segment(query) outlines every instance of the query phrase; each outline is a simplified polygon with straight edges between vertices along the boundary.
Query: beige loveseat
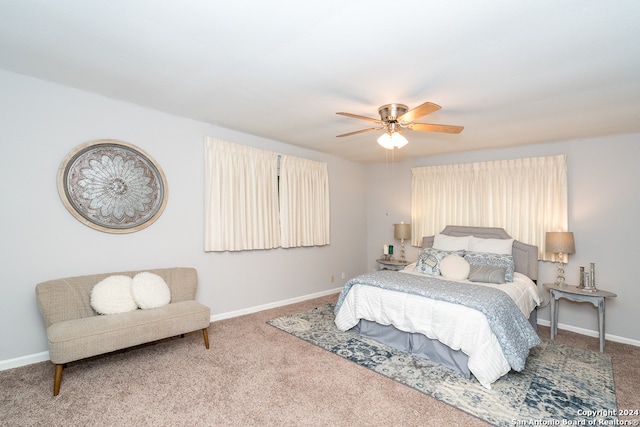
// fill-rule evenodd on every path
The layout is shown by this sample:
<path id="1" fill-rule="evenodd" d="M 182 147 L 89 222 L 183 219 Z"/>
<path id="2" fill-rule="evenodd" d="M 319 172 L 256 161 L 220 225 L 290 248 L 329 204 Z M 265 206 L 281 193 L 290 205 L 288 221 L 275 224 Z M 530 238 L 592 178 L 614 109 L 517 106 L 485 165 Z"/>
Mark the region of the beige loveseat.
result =
<path id="1" fill-rule="evenodd" d="M 91 275 L 59 279 L 41 283 L 36 286 L 38 304 L 46 325 L 50 360 L 55 364 L 54 383 L 54 396 L 59 393 L 64 364 L 74 361 L 202 329 L 206 349 L 209 348 L 207 329 L 210 323 L 210 309 L 194 300 L 197 287 L 197 271 L 192 268 L 167 268 Z M 141 271 L 146 271 L 161 276 L 167 284 L 171 293 L 171 303 L 162 307 L 144 310 L 140 309 L 124 313 L 101 315 L 94 311 L 90 303 L 92 287 L 104 279 L 113 275 L 126 275 L 132 277 Z"/>

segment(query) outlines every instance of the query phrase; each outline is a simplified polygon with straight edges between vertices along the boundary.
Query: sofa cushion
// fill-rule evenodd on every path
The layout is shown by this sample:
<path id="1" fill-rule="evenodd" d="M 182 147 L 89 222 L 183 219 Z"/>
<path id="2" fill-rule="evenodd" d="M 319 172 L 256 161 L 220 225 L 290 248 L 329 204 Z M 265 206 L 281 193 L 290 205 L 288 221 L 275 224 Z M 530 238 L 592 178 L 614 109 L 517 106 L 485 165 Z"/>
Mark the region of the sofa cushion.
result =
<path id="1" fill-rule="evenodd" d="M 163 278 L 153 273 L 147 272 L 142 272 L 135 275 L 131 282 L 131 292 L 134 299 L 138 306 L 142 309 L 150 309 L 162 307 L 170 303 L 171 299 L 171 293 L 169 288 Z"/>
<path id="2" fill-rule="evenodd" d="M 61 322 L 51 325 L 47 330 L 50 361 L 55 364 L 62 364 L 77 360 L 174 336 L 209 327 L 211 309 L 193 300 L 170 304 L 154 310 L 137 310 L 110 316 L 94 316 Z"/>
<path id="3" fill-rule="evenodd" d="M 138 307 L 131 293 L 131 278 L 123 275 L 112 275 L 102 280 L 93 287 L 91 293 L 91 305 L 95 311 L 101 314 L 116 314 L 136 310 Z"/>

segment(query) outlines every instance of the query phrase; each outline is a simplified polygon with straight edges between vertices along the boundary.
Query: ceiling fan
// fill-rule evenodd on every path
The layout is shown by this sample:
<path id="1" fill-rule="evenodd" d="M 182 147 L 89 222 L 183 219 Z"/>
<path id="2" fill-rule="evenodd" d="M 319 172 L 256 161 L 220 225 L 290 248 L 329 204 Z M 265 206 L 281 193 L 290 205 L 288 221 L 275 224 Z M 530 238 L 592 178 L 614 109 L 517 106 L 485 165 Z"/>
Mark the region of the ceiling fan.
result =
<path id="1" fill-rule="evenodd" d="M 400 148 L 409 143 L 402 134 L 402 129 L 459 134 L 465 128 L 462 126 L 446 125 L 438 124 L 414 123 L 414 120 L 439 110 L 440 106 L 430 102 L 426 102 L 410 110 L 403 104 L 394 103 L 381 106 L 378 110 L 381 119 L 376 119 L 345 112 L 337 112 L 336 114 L 368 121 L 380 124 L 380 126 L 360 130 L 339 135 L 336 137 L 344 137 L 366 132 L 370 131 L 386 129 L 386 133 L 378 138 L 378 143 L 387 149 Z"/>

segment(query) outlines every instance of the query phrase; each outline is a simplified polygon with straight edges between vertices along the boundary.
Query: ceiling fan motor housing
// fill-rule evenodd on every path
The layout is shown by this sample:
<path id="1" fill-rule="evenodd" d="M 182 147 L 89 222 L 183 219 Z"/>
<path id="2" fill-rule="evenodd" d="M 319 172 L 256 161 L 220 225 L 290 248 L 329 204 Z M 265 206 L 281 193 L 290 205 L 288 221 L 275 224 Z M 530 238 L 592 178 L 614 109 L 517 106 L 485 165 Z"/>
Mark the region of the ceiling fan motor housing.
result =
<path id="1" fill-rule="evenodd" d="M 393 104 L 387 104 L 380 107 L 378 111 L 380 115 L 381 119 L 384 123 L 395 122 L 399 116 L 403 115 L 408 111 L 408 107 L 403 104 L 391 103 Z"/>

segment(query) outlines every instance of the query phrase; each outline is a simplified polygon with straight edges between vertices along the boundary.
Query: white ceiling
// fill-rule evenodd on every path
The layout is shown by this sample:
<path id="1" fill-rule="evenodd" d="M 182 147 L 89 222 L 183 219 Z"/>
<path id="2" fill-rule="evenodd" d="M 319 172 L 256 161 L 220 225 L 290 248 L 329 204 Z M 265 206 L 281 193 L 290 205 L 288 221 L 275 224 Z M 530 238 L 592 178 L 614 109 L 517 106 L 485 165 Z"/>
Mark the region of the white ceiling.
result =
<path id="1" fill-rule="evenodd" d="M 336 135 L 373 126 L 368 122 L 334 114 L 341 111 L 377 118 L 379 105 L 396 102 L 413 107 L 430 100 L 443 108 L 418 121 L 466 126 L 461 135 L 406 131 L 409 144 L 395 153 L 396 159 L 458 151 L 640 132 L 640 3 L 636 0 L 522 0 L 383 1 L 373 0 L 235 0 L 231 1 L 199 0 L 0 0 L 0 68 L 205 122 L 363 162 L 385 161 L 385 151 L 375 143 L 379 131 L 338 139 Z"/>

